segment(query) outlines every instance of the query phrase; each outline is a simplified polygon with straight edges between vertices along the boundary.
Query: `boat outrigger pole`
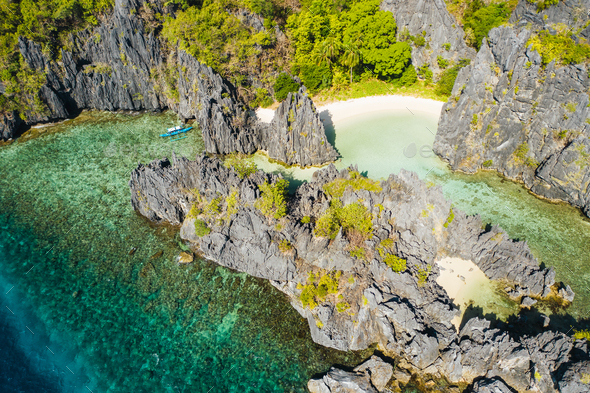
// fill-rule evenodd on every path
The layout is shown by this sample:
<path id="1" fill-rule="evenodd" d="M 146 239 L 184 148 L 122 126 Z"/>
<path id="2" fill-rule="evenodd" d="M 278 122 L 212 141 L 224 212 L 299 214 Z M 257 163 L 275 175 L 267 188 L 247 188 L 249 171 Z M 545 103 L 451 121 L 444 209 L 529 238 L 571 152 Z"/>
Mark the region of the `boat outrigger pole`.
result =
<path id="1" fill-rule="evenodd" d="M 170 142 L 171 142 L 186 138 L 186 136 L 183 136 L 173 139 L 173 137 L 182 134 L 184 134 L 193 128 L 192 126 L 190 127 L 186 127 L 184 128 L 180 126 L 175 127 L 169 128 L 165 134 L 161 134 L 160 137 L 170 137 Z"/>

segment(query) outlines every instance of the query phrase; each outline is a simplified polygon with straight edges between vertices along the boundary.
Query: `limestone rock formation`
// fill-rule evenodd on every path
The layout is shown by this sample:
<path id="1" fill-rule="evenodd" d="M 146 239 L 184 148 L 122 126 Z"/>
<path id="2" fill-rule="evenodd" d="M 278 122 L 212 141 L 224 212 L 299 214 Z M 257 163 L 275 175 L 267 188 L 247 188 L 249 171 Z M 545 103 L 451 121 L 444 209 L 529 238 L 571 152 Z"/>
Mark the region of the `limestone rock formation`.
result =
<path id="1" fill-rule="evenodd" d="M 470 391 L 470 393 L 512 393 L 514 390 L 507 386 L 501 379 L 494 378 L 492 379 L 483 379 L 475 383 L 473 387 Z"/>
<path id="2" fill-rule="evenodd" d="M 435 152 L 450 163 L 452 168 L 472 173 L 481 168 L 495 169 L 510 178 L 521 180 L 535 193 L 548 198 L 566 201 L 590 214 L 590 126 L 586 120 L 590 116 L 589 99 L 590 80 L 587 66 L 583 64 L 558 66 L 553 61 L 544 68 L 540 55 L 526 44 L 532 34 L 529 29 L 504 26 L 492 30 L 473 63 L 461 71 L 455 83 L 452 97 L 443 107 L 434 146 Z"/>
<path id="3" fill-rule="evenodd" d="M 442 376 L 454 383 L 473 381 L 483 376 L 496 376 L 516 390 L 536 389 L 549 393 L 552 381 L 564 367 L 579 368 L 589 355 L 577 348 L 571 338 L 561 333 L 548 331 L 530 337 L 491 326 L 489 321 L 475 317 L 464 321 L 459 334 L 451 321 L 459 311 L 435 279 L 441 271 L 435 262 L 443 255 L 473 260 L 490 278 L 503 280 L 519 296 L 542 298 L 551 292 L 555 283 L 554 271 L 540 267 L 525 243 L 512 241 L 500 228 L 483 229 L 479 218 L 451 208 L 451 202 L 445 199 L 440 187 L 429 187 L 413 173 L 403 171 L 378 184 L 362 179 L 354 167 L 340 172 L 332 165 L 315 173 L 312 181 L 299 187 L 288 203 L 287 215 L 274 216 L 271 210 L 281 198 L 266 188 L 278 185 L 279 177 L 258 172 L 242 178 L 217 160 L 203 156 L 194 161 L 183 159 L 159 160 L 133 170 L 130 182 L 133 207 L 151 220 L 182 224 L 182 236 L 205 256 L 224 266 L 266 279 L 289 297 L 292 305 L 308 322 L 313 340 L 319 344 L 341 350 L 361 350 L 377 343 L 388 356 L 401 359 L 407 371 Z M 319 391 L 378 391 L 384 386 L 373 378 L 374 373 L 361 367 L 351 373 L 334 369 L 321 379 L 310 382 L 310 388 Z M 355 232 L 336 227 L 331 238 L 316 235 L 315 231 L 329 210 L 339 205 L 356 207 L 348 214 L 372 220 L 368 237 L 358 237 Z M 397 273 L 387 264 L 403 257 L 403 265 Z M 397 373 L 406 384 L 408 373 Z"/>
<path id="4" fill-rule="evenodd" d="M 21 122 L 19 115 L 15 111 L 11 111 L 11 112 L 0 114 L 0 140 L 8 140 L 14 138 L 19 127 Z"/>
<path id="5" fill-rule="evenodd" d="M 295 164 L 306 166 L 322 164 L 334 161 L 339 156 L 326 137 L 324 126 L 311 99 L 307 96 L 304 86 L 296 93 L 290 93 L 277 109 L 270 125 L 261 124 L 262 132 L 261 149 L 267 151 L 269 156 L 290 165 Z"/>
<path id="6" fill-rule="evenodd" d="M 397 24 L 398 33 L 407 28 L 412 36 L 424 35 L 427 45 L 419 47 L 414 46 L 412 50 L 412 63 L 417 69 L 424 64 L 429 64 L 432 71 L 436 74 L 442 72 L 437 61 L 437 56 L 441 56 L 446 59 L 457 61 L 464 58 L 473 59 L 477 52 L 472 48 L 467 46 L 464 39 L 465 34 L 453 16 L 449 13 L 443 0 L 382 0 L 380 8 L 393 13 Z M 450 50 L 445 49 L 444 44 L 450 44 Z"/>
<path id="7" fill-rule="evenodd" d="M 382 391 L 387 385 L 393 374 L 393 366 L 385 362 L 377 356 L 372 356 L 370 359 L 357 367 L 351 372 L 344 371 L 336 368 L 333 368 L 320 379 L 313 379 L 308 382 L 308 388 L 311 393 L 376 393 Z"/>
<path id="8" fill-rule="evenodd" d="M 47 83 L 37 92 L 46 109 L 35 113 L 23 113 L 26 125 L 66 118 L 82 109 L 147 111 L 173 110 L 183 119 L 195 119 L 202 133 L 206 151 L 215 154 L 226 154 L 234 152 L 249 154 L 261 149 L 267 151 L 270 157 L 287 163 L 305 166 L 322 164 L 333 161 L 337 156 L 333 148 L 327 141 L 323 126 L 310 99 L 299 92 L 280 107 L 272 127 L 258 123 L 246 104 L 242 102 L 233 85 L 189 54 L 177 48 L 168 51 L 151 29 L 150 22 L 156 13 L 164 13 L 162 4 L 158 1 L 148 3 L 137 0 L 117 0 L 112 14 L 94 29 L 87 29 L 70 36 L 72 51 L 61 50 L 61 62 L 54 62 L 41 52 L 41 46 L 20 36 L 19 50 L 30 68 L 46 75 Z M 0 116 L 0 139 L 13 137 L 21 124 L 15 112 Z M 260 20 L 248 13 L 244 17 L 254 24 Z"/>

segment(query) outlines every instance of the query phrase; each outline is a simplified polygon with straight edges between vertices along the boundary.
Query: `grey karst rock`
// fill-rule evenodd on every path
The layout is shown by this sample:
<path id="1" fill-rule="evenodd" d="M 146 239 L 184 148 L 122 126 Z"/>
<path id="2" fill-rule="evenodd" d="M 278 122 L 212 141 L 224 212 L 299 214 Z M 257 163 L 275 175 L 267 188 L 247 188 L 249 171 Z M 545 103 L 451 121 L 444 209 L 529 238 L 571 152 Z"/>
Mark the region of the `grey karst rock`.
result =
<path id="1" fill-rule="evenodd" d="M 289 93 L 287 97 L 276 110 L 270 125 L 260 124 L 262 135 L 259 147 L 268 153 L 269 157 L 283 162 L 289 165 L 296 164 L 303 166 L 319 165 L 333 161 L 339 156 L 326 137 L 324 126 L 311 99 L 307 95 L 306 91 L 303 86 L 297 93 Z"/>
<path id="2" fill-rule="evenodd" d="M 15 111 L 11 111 L 11 112 L 0 114 L 0 140 L 8 140 L 16 137 L 16 133 L 21 123 L 21 120 L 19 116 Z"/>
<path id="3" fill-rule="evenodd" d="M 341 182 L 352 184 L 359 175 L 354 167 L 339 171 L 332 165 L 315 173 L 312 181 L 299 187 L 289 200 L 287 215 L 279 219 L 260 210 L 269 201 L 259 187 L 265 182 L 274 187 L 279 178 L 259 171 L 241 179 L 233 169 L 224 167 L 218 159 L 202 156 L 193 161 L 185 159 L 157 160 L 146 166 L 140 165 L 132 172 L 130 182 L 132 205 L 141 214 L 155 221 L 182 224 L 181 235 L 197 251 L 221 265 L 271 281 L 272 285 L 287 295 L 292 305 L 308 322 L 312 339 L 319 344 L 340 350 L 362 350 L 376 344 L 387 354 L 403 361 L 404 375 L 413 372 L 445 376 L 451 383 L 470 382 L 484 376 L 497 376 L 520 392 L 534 387 L 544 393 L 552 392 L 550 382 L 575 353 L 587 360 L 588 353 L 574 346 L 570 337 L 550 331 L 533 337 L 515 335 L 491 326 L 489 321 L 476 318 L 468 320 L 459 334 L 451 321 L 460 313 L 446 292 L 435 282 L 439 272 L 437 261 L 442 255 L 472 260 L 487 274 L 508 284 L 506 288 L 523 296 L 546 297 L 556 278 L 553 270 L 540 268 L 525 243 L 512 241 L 500 228 L 482 229 L 482 220 L 452 208 L 439 186 L 429 187 L 414 174 L 403 170 L 384 181 L 372 183 L 373 191 L 345 186 L 339 199 L 346 206 L 356 203 L 371 213 L 373 232 L 364 241 L 366 259 L 355 258 L 349 253 L 355 239 L 340 226 L 332 239 L 315 236 L 314 227 L 329 208 L 332 197 L 325 190 Z M 389 371 L 381 377 L 368 366 L 351 372 L 333 369 L 325 377 L 310 382 L 310 389 L 317 391 L 378 391 Z M 406 268 L 397 274 L 383 261 L 388 254 L 405 258 Z M 193 232 L 197 219 L 210 230 L 200 238 Z M 326 289 L 323 296 L 312 292 L 311 303 L 304 301 L 306 291 L 319 291 L 320 286 Z M 536 382 L 534 374 L 537 370 L 543 377 Z M 300 222 L 309 216 L 309 223 Z"/>
<path id="4" fill-rule="evenodd" d="M 567 364 L 564 369 L 560 374 L 558 383 L 557 383 L 560 393 L 587 393 L 590 389 L 590 361 L 586 360 L 579 362 Z"/>
<path id="5" fill-rule="evenodd" d="M 500 379 L 494 378 L 489 379 L 484 379 L 477 381 L 474 385 L 469 391 L 469 393 L 513 393 L 513 389 L 508 386 Z"/>
<path id="6" fill-rule="evenodd" d="M 380 358 L 376 356 L 372 356 L 371 358 L 355 368 L 354 371 L 367 373 L 369 374 L 372 385 L 379 391 L 383 390 L 386 386 L 392 377 L 394 368 L 391 364 L 387 363 Z"/>
<path id="7" fill-rule="evenodd" d="M 590 127 L 586 120 L 590 114 L 588 91 L 590 87 L 587 65 L 575 64 L 557 67 L 553 61 L 544 68 L 539 54 L 526 45 L 532 33 L 525 28 L 518 29 L 507 26 L 502 26 L 491 30 L 472 64 L 464 68 L 455 82 L 453 95 L 443 107 L 434 144 L 434 152 L 449 162 L 452 168 L 472 173 L 481 168 L 493 169 L 512 179 L 521 180 L 532 192 L 551 199 L 563 200 L 583 209 L 587 214 L 590 201 L 590 141 Z"/>
<path id="8" fill-rule="evenodd" d="M 530 23 L 536 27 L 540 28 L 561 23 L 570 27 L 574 31 L 579 28 L 584 26 L 588 18 L 587 10 L 590 8 L 590 1 L 586 0 L 564 0 L 560 1 L 555 4 L 550 4 L 543 10 L 538 9 L 536 2 L 530 2 L 526 0 L 519 0 L 519 1 L 510 18 L 509 22 L 514 24 L 525 25 Z"/>
<path id="9" fill-rule="evenodd" d="M 240 103 L 234 88 L 210 68 L 201 64 L 193 57 L 180 50 L 178 54 L 178 90 L 181 98 L 176 111 L 183 118 L 195 118 L 202 132 L 206 152 L 217 154 L 226 154 L 234 152 L 249 154 L 255 152 L 260 144 L 259 137 L 254 130 L 254 119 L 249 117 L 247 109 Z"/>
<path id="10" fill-rule="evenodd" d="M 393 366 L 385 362 L 377 356 L 372 356 L 371 358 L 355 368 L 352 372 L 347 372 L 339 369 L 333 368 L 320 379 L 313 379 L 308 382 L 308 388 L 311 393 L 373 393 L 382 392 L 393 375 Z"/>
<path id="11" fill-rule="evenodd" d="M 299 92 L 280 106 L 272 126 L 257 122 L 247 105 L 242 102 L 233 85 L 189 54 L 179 48 L 161 49 L 167 47 L 154 33 L 151 23 L 157 13 L 164 14 L 163 6 L 159 1 L 117 0 L 111 14 L 96 28 L 83 30 L 69 36 L 71 51 L 61 50 L 61 62 L 54 62 L 41 52 L 41 46 L 20 36 L 19 49 L 29 67 L 46 75 L 47 83 L 37 92 L 45 108 L 24 113 L 26 125 L 66 118 L 82 109 L 149 111 L 172 109 L 184 120 L 194 119 L 202 133 L 206 151 L 213 154 L 226 154 L 236 152 L 248 154 L 265 149 L 271 158 L 303 166 L 316 165 L 334 161 L 338 156 L 327 140 L 323 126 L 310 99 Z M 0 119 L 0 137 L 7 140 L 14 135 L 20 125 L 14 114 L 4 114 Z M 259 15 L 241 12 L 241 16 L 258 28 Z M 285 35 L 278 30 L 277 35 Z"/>
<path id="12" fill-rule="evenodd" d="M 343 370 L 332 368 L 321 380 L 310 380 L 308 383 L 308 388 L 311 393 L 379 393 L 371 384 L 368 375 L 351 372 L 347 372 Z"/>
<path id="13" fill-rule="evenodd" d="M 537 300 L 531 298 L 527 296 L 526 296 L 522 298 L 521 305 L 524 307 L 530 307 L 537 303 Z"/>
<path id="14" fill-rule="evenodd" d="M 575 294 L 569 285 L 566 285 L 566 287 L 559 290 L 559 293 L 561 297 L 570 302 L 574 302 L 573 301 L 575 297 Z"/>
<path id="15" fill-rule="evenodd" d="M 464 39 L 465 33 L 452 15 L 450 15 L 443 0 L 382 0 L 380 6 L 381 10 L 392 12 L 395 18 L 399 35 L 406 28 L 412 36 L 424 35 L 427 45 L 419 47 L 413 45 L 412 52 L 412 63 L 417 68 L 427 63 L 435 74 L 442 72 L 437 61 L 437 56 L 441 56 L 446 59 L 456 61 L 463 59 L 473 59 L 476 54 L 475 49 L 467 46 Z M 445 49 L 444 44 L 450 44 L 450 50 Z"/>

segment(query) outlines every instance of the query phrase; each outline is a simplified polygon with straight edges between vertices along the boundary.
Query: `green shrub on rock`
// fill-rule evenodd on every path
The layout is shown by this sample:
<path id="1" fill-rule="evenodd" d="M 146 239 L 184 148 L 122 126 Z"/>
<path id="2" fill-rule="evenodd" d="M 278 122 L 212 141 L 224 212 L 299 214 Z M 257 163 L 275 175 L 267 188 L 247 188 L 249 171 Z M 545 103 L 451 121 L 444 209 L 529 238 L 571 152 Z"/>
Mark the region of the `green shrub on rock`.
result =
<path id="1" fill-rule="evenodd" d="M 237 154 L 230 154 L 225 158 L 224 163 L 225 168 L 232 168 L 238 175 L 242 179 L 246 178 L 253 174 L 257 171 L 257 167 L 255 163 L 250 161 L 245 158 L 240 156 Z"/>
<path id="2" fill-rule="evenodd" d="M 329 195 L 334 198 L 339 198 L 343 196 L 346 187 L 350 186 L 353 190 L 357 191 L 361 189 L 374 192 L 381 192 L 382 190 L 380 183 L 363 176 L 357 171 L 349 171 L 350 179 L 345 179 L 339 178 L 323 186 L 323 190 Z"/>
<path id="3" fill-rule="evenodd" d="M 392 254 L 388 254 L 384 257 L 384 261 L 395 273 L 400 273 L 406 270 L 407 266 L 407 261 L 404 259 Z"/>
<path id="4" fill-rule="evenodd" d="M 367 237 L 371 234 L 373 229 L 372 224 L 372 215 L 365 206 L 357 202 L 348 205 L 343 207 L 340 200 L 336 199 L 331 201 L 331 204 L 327 211 L 317 220 L 315 230 L 315 235 L 319 237 L 326 237 L 331 239 L 335 238 L 341 226 L 345 232 L 357 232 L 363 237 Z"/>
<path id="5" fill-rule="evenodd" d="M 300 283 L 296 287 L 302 291 L 299 297 L 303 307 L 308 307 L 313 310 L 318 305 L 318 301 L 321 302 L 330 294 L 337 294 L 339 287 L 339 281 L 343 271 L 333 271 L 326 273 L 322 270 L 316 277 L 311 271 L 308 280 L 308 284 L 304 285 Z"/>
<path id="6" fill-rule="evenodd" d="M 286 190 L 288 186 L 288 181 L 284 179 L 280 179 L 274 184 L 270 184 L 266 182 L 258 187 L 263 195 L 256 201 L 255 206 L 257 208 L 268 218 L 280 219 L 286 215 L 287 208 L 286 197 Z"/>
<path id="7" fill-rule="evenodd" d="M 195 232 L 197 236 L 202 237 L 208 235 L 211 231 L 208 227 L 206 222 L 204 221 L 199 219 L 195 219 Z"/>

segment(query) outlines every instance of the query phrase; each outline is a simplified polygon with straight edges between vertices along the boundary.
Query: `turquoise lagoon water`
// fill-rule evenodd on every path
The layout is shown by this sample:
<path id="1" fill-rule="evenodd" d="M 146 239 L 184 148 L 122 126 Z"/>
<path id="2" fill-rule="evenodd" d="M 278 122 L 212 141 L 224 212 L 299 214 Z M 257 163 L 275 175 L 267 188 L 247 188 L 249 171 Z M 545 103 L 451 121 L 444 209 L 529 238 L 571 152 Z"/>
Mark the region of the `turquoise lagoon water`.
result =
<path id="1" fill-rule="evenodd" d="M 446 197 L 452 200 L 455 206 L 469 214 L 479 214 L 485 223 L 497 224 L 507 231 L 511 238 L 527 241 L 534 255 L 547 267 L 554 267 L 557 272 L 557 280 L 570 285 L 576 293 L 576 298 L 568 313 L 579 319 L 588 317 L 590 310 L 590 220 L 583 215 L 580 210 L 563 203 L 552 203 L 535 197 L 521 185 L 504 179 L 493 171 L 483 171 L 473 175 L 453 173 L 445 163 L 431 152 L 437 127 L 438 116 L 414 110 L 412 112 L 392 110 L 361 115 L 338 122 L 335 133 L 332 126 L 327 129 L 327 135 L 335 135 L 332 141 L 343 158 L 335 165 L 341 169 L 353 164 L 374 179 L 383 179 L 403 168 L 417 172 L 421 178 L 441 186 Z M 266 170 L 277 172 L 297 181 L 309 180 L 316 169 L 283 168 L 275 164 L 270 164 L 261 156 L 256 156 L 254 161 Z M 518 309 L 498 290 L 494 296 L 489 296 L 487 304 L 478 304 L 486 312 L 493 312 L 504 318 Z M 550 314 L 551 309 L 542 309 Z"/>
<path id="2" fill-rule="evenodd" d="M 290 306 L 283 295 L 267 283 L 201 260 L 187 266 L 179 266 L 174 260 L 183 248 L 174 228 L 163 226 L 153 227 L 131 209 L 127 184 L 130 172 L 138 163 L 169 155 L 173 146 L 177 154 L 192 158 L 203 149 L 200 135 L 194 133 L 172 145 L 158 137 L 162 129 L 177 124 L 177 118 L 169 114 L 132 116 L 112 114 L 85 114 L 62 125 L 33 130 L 36 137 L 29 140 L 25 137 L 0 151 L 0 292 L 2 296 L 0 327 L 13 347 L 8 357 L 0 360 L 0 368 L 12 382 L 1 391 L 94 392 L 304 392 L 306 383 L 314 373 L 325 372 L 333 364 L 358 364 L 367 354 L 343 353 L 318 346 L 312 342 L 306 322 Z"/>
<path id="3" fill-rule="evenodd" d="M 77 119 L 55 126 L 35 130 L 11 145 L 0 148 L 0 330 L 9 337 L 10 356 L 0 359 L 0 371 L 10 377 L 15 391 L 170 392 L 275 392 L 305 391 L 305 384 L 313 374 L 324 372 L 333 364 L 355 365 L 369 354 L 338 352 L 313 344 L 306 323 L 270 284 L 202 261 L 180 267 L 174 260 L 183 247 L 173 227 L 154 226 L 134 213 L 129 203 L 128 174 L 140 162 L 171 155 L 172 147 L 180 155 L 192 158 L 204 148 L 198 132 L 171 145 L 157 136 L 163 128 L 178 124 L 173 114 L 132 116 L 119 114 L 85 113 Z M 353 163 L 373 178 L 383 178 L 404 168 L 416 171 L 421 177 L 440 185 L 456 206 L 470 214 L 480 213 L 485 221 L 501 225 L 513 238 L 525 239 L 543 264 L 556 267 L 559 279 L 571 285 L 578 294 L 568 313 L 581 319 L 589 310 L 590 223 L 579 211 L 564 204 L 552 204 L 534 197 L 522 187 L 487 171 L 473 176 L 454 174 L 429 151 L 436 131 L 437 118 L 420 112 L 408 113 L 392 111 L 357 117 L 337 123 L 337 132 L 328 131 L 343 158 L 336 166 L 343 168 Z M 263 169 L 281 172 L 288 178 L 299 181 L 308 180 L 315 169 L 279 168 L 259 156 L 253 158 Z M 515 306 L 498 295 L 484 307 L 499 313 L 511 313 Z"/>

